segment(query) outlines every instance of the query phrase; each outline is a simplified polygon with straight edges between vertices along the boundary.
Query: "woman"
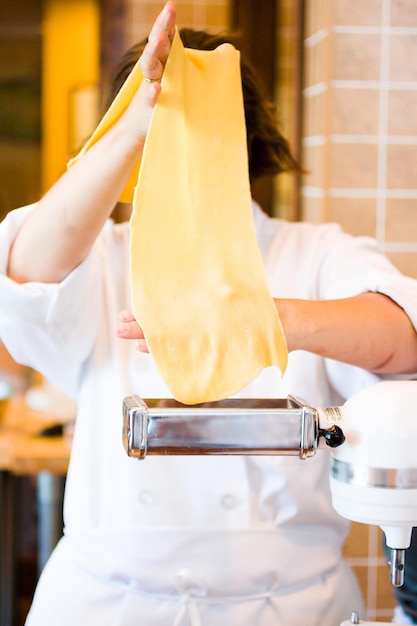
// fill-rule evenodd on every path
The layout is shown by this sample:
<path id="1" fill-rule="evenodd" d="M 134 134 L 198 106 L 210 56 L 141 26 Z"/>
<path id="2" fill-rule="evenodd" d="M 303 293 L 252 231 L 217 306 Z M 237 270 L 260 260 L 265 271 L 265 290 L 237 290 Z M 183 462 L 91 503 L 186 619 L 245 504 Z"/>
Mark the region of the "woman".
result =
<path id="1" fill-rule="evenodd" d="M 135 392 L 143 397 L 170 397 L 156 370 L 139 327 L 125 312 L 115 334 L 119 310 L 131 307 L 128 274 L 128 227 L 108 219 L 142 149 L 151 110 L 161 91 L 160 79 L 169 53 L 175 26 L 175 5 L 169 1 L 154 25 L 140 61 L 144 76 L 157 82 L 143 81 L 121 119 L 71 168 L 35 206 L 15 211 L 2 223 L 0 231 L 1 301 L 1 339 L 16 359 L 34 367 L 77 399 L 79 408 L 65 498 L 65 534 L 42 574 L 28 619 L 27 626 L 103 624 L 254 626 L 299 625 L 335 626 L 362 607 L 357 585 L 340 554 L 349 523 L 338 517 L 330 503 L 327 454 L 323 452 L 308 461 L 276 457 L 153 457 L 139 464 L 126 456 L 120 441 L 121 399 Z M 243 397 L 283 397 L 292 392 L 317 407 L 339 404 L 357 390 L 380 379 L 417 372 L 417 282 L 401 275 L 378 250 L 374 240 L 347 236 L 335 225 L 292 224 L 268 218 L 254 203 L 254 219 L 267 277 L 284 329 L 290 354 L 287 372 L 279 384 L 268 369 L 239 394 Z M 252 177 L 297 167 L 280 135 L 266 138 L 252 117 L 246 116 Z M 267 107 L 254 87 L 252 105 L 266 115 Z M 121 338 L 139 338 L 141 350 Z M 269 145 L 271 155 L 257 168 Z M 135 59 L 127 58 L 127 72 Z"/>

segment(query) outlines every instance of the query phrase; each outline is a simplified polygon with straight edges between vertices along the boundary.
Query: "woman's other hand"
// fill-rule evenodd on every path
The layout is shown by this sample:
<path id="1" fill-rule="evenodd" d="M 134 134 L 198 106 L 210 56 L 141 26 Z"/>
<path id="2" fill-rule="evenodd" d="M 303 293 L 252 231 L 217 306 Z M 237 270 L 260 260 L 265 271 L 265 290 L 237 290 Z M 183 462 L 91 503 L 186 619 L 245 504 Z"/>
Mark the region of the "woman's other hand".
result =
<path id="1" fill-rule="evenodd" d="M 133 315 L 131 311 L 124 309 L 119 314 L 119 323 L 115 330 L 118 337 L 125 339 L 135 340 L 137 349 L 141 352 L 149 353 L 143 331 Z"/>

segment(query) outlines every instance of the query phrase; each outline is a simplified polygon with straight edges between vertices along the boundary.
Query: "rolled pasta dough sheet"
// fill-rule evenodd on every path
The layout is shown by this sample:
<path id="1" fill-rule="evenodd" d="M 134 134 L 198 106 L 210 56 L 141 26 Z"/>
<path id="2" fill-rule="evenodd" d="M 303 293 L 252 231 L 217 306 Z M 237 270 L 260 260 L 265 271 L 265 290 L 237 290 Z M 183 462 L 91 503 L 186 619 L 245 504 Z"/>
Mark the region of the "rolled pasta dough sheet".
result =
<path id="1" fill-rule="evenodd" d="M 269 290 L 257 242 L 253 219 L 248 171 L 247 145 L 238 51 L 227 43 L 212 51 L 185 50 L 177 33 L 163 76 L 162 88 L 147 137 L 133 202 L 130 251 L 133 312 L 144 331 L 148 347 L 163 378 L 177 400 L 189 404 L 218 400 L 234 394 L 257 376 L 263 368 L 275 365 L 283 372 L 287 363 L 287 348 L 279 318 Z"/>

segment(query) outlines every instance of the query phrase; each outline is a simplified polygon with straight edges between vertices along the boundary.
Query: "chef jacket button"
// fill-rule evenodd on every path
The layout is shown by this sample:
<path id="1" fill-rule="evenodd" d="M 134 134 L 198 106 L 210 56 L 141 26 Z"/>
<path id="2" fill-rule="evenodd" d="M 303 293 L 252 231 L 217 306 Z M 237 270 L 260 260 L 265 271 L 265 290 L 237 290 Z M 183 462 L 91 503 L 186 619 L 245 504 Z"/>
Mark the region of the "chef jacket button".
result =
<path id="1" fill-rule="evenodd" d="M 222 507 L 229 510 L 235 508 L 237 504 L 237 499 L 231 494 L 224 494 L 221 499 L 221 503 Z"/>
<path id="2" fill-rule="evenodd" d="M 141 504 L 148 505 L 152 504 L 153 500 L 153 496 L 150 490 L 142 490 L 139 494 L 139 500 Z"/>

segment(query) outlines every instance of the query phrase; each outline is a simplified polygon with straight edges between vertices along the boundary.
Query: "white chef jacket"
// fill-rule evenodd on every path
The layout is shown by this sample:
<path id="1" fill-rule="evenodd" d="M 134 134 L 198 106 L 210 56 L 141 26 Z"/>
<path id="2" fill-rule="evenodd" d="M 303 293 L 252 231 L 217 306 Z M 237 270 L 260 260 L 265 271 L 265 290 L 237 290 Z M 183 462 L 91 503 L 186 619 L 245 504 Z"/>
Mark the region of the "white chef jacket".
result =
<path id="1" fill-rule="evenodd" d="M 77 399 L 79 406 L 65 496 L 65 534 L 43 572 L 26 626 L 120 626 L 254 626 L 335 626 L 362 607 L 357 585 L 341 557 L 341 548 L 349 525 L 332 509 L 328 481 L 328 453 L 322 450 L 306 461 L 293 457 L 148 457 L 141 462 L 126 456 L 121 439 L 123 397 L 136 393 L 145 398 L 170 396 L 149 355 L 139 353 L 133 343 L 115 336 L 119 310 L 130 306 L 128 267 L 128 226 L 107 222 L 87 259 L 60 284 L 27 283 L 19 286 L 5 276 L 9 246 L 30 207 L 13 211 L 0 225 L 0 338 L 16 360 L 33 367 Z M 349 237 L 336 225 L 314 225 L 270 219 L 254 203 L 254 217 L 260 247 L 272 295 L 279 298 L 335 299 L 370 291 L 384 292 L 404 308 L 417 328 L 417 282 L 401 275 L 379 251 L 374 239 Z M 285 397 L 292 393 L 314 406 L 339 405 L 357 390 L 380 379 L 375 374 L 301 351 L 291 353 L 287 370 L 282 380 L 276 367 L 267 369 L 240 393 L 240 397 Z"/>

